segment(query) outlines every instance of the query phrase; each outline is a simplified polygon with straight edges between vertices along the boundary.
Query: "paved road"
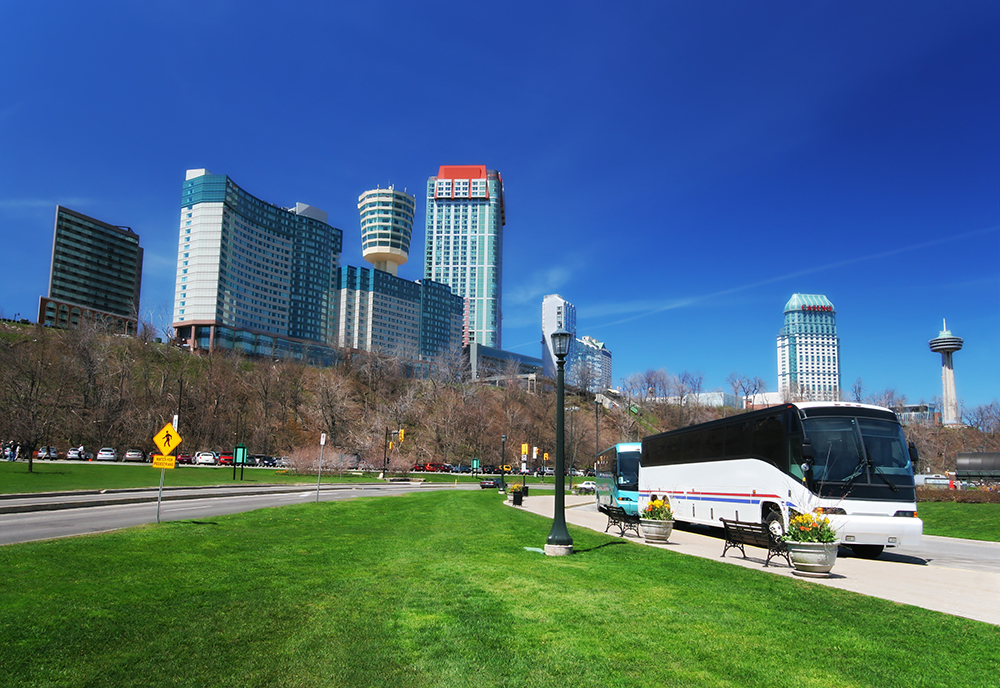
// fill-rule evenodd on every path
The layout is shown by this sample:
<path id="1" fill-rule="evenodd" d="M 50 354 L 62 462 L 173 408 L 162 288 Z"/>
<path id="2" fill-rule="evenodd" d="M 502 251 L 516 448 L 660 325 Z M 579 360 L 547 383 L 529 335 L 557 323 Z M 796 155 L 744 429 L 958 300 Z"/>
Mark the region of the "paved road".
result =
<path id="1" fill-rule="evenodd" d="M 15 499 L 0 500 L 3 507 L 30 508 L 32 500 L 38 506 L 54 505 L 62 507 L 77 504 L 75 508 L 59 508 L 55 510 L 34 510 L 15 513 L 0 513 L 0 545 L 10 544 L 107 531 L 156 521 L 156 489 L 149 490 L 83 495 L 77 493 L 54 496 L 21 496 Z M 172 496 L 189 497 L 198 492 L 207 496 L 168 500 L 166 491 L 160 510 L 161 521 L 198 519 L 271 507 L 316 501 L 316 486 L 284 486 L 253 487 L 254 494 L 241 494 L 247 490 L 239 488 L 185 488 L 177 490 Z M 440 489 L 454 489 L 452 484 L 392 484 L 368 484 L 324 486 L 320 493 L 320 501 L 335 501 L 370 495 L 389 496 L 417 490 Z M 477 485 L 469 485 L 469 489 L 479 489 Z M 151 500 L 135 503 L 127 500 Z"/>

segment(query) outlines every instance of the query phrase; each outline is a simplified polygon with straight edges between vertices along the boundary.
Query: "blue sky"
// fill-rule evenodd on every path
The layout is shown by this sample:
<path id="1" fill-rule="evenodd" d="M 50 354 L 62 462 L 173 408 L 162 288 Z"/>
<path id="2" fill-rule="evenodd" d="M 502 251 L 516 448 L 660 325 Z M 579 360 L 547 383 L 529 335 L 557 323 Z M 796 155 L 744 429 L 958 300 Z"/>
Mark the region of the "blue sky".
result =
<path id="1" fill-rule="evenodd" d="M 723 387 L 730 372 L 760 377 L 777 389 L 775 342 L 785 303 L 793 292 L 825 294 L 837 306 L 844 389 L 860 377 L 867 393 L 892 388 L 914 402 L 941 395 L 939 358 L 927 346 L 944 319 L 966 346 L 955 358 L 958 394 L 967 407 L 1000 397 L 1000 2 L 941 2 L 365 3 L 124 1 L 39 2 L 0 7 L 0 222 L 4 251 L 0 314 L 34 317 L 47 284 L 56 203 L 136 230 L 145 249 L 142 314 L 154 322 L 170 321 L 181 184 L 189 167 L 228 175 L 251 194 L 285 207 L 301 201 L 324 209 L 346 236 L 342 264 L 366 265 L 361 256 L 357 195 L 375 185 L 405 187 L 419 200 L 414 249 L 400 276 L 421 279 L 425 183 L 441 164 L 483 164 L 504 176 L 507 206 L 504 253 L 503 348 L 540 357 L 540 308 L 543 295 L 556 292 L 578 305 L 578 332 L 600 338 L 614 353 L 615 380 L 649 369 L 702 372 L 706 389 Z"/>

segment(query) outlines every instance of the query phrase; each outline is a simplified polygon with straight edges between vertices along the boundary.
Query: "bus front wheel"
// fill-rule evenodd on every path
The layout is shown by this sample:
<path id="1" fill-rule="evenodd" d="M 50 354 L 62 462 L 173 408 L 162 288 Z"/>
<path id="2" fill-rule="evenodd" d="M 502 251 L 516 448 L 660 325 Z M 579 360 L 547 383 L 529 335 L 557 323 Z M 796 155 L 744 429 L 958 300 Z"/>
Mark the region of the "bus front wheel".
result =
<path id="1" fill-rule="evenodd" d="M 884 550 L 884 546 L 880 545 L 850 545 L 851 548 L 857 557 L 867 559 L 874 559 L 880 556 Z"/>
<path id="2" fill-rule="evenodd" d="M 784 535 L 785 532 L 783 519 L 781 513 L 771 510 L 765 517 L 763 523 L 764 527 L 771 531 L 776 537 L 780 537 Z"/>

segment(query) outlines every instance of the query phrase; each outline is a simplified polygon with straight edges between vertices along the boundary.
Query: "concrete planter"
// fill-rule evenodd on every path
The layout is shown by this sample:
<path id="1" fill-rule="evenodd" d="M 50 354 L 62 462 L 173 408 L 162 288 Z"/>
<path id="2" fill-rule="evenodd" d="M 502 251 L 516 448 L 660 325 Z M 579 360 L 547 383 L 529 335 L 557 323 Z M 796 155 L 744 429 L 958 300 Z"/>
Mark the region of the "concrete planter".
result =
<path id="1" fill-rule="evenodd" d="M 816 576 L 828 576 L 836 561 L 839 546 L 838 542 L 824 543 L 785 541 L 793 565 L 797 573 Z"/>
<path id="2" fill-rule="evenodd" d="M 667 521 L 640 519 L 640 524 L 643 536 L 648 542 L 667 542 L 672 531 L 674 521 Z"/>

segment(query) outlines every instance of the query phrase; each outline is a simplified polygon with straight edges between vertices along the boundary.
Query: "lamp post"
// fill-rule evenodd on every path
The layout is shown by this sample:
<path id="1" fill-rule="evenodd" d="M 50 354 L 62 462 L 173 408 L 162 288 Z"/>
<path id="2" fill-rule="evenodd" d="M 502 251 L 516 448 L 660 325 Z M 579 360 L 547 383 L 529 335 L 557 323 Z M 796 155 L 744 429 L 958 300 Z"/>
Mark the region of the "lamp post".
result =
<path id="1" fill-rule="evenodd" d="M 570 447 L 569 466 L 569 488 L 572 492 L 573 486 L 573 470 L 575 467 L 575 451 L 577 444 L 575 434 L 575 413 L 580 408 L 576 406 L 569 406 L 566 410 L 570 412 L 570 422 L 569 443 Z"/>
<path id="2" fill-rule="evenodd" d="M 507 437 L 504 433 L 501 437 L 502 446 L 501 471 L 501 486 L 505 488 L 505 445 Z"/>
<path id="3" fill-rule="evenodd" d="M 564 365 L 572 335 L 560 325 L 551 335 L 553 352 L 557 359 L 556 437 L 555 462 L 555 501 L 553 525 L 544 547 L 545 555 L 555 556 L 572 554 L 572 540 L 567 529 L 565 519 L 565 490 L 564 431 Z"/>
<path id="4" fill-rule="evenodd" d="M 596 475 L 596 466 L 599 461 L 600 453 L 599 430 L 599 417 L 600 399 L 595 398 L 594 402 L 595 406 L 595 477 Z"/>

